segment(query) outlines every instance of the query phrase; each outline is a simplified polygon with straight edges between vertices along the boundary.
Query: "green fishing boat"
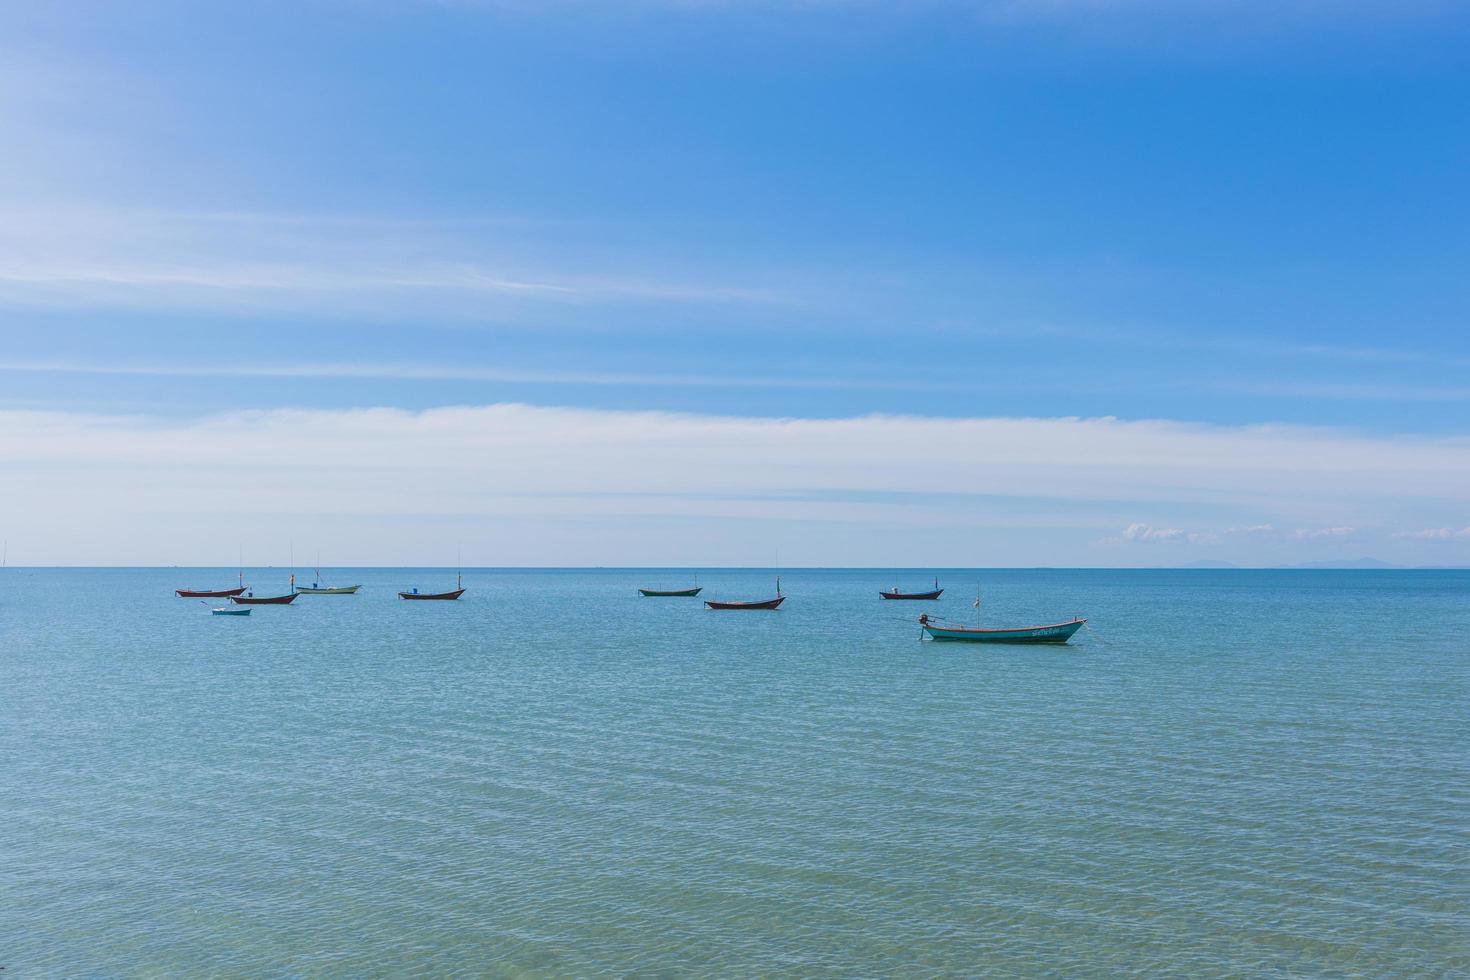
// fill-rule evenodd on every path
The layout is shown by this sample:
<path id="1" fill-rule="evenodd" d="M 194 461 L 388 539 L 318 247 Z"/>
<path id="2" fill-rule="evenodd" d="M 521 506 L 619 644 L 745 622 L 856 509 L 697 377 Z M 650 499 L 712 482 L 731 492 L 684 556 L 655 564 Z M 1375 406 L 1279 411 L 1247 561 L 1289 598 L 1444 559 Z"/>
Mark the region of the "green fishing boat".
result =
<path id="1" fill-rule="evenodd" d="M 934 640 L 1013 644 L 1066 644 L 1075 633 L 1086 623 L 1086 619 L 1076 618 L 1068 622 L 1036 626 L 1005 628 L 989 628 L 940 625 L 925 614 L 919 617 L 919 622 L 925 632 Z"/>
<path id="2" fill-rule="evenodd" d="M 694 587 L 689 589 L 677 590 L 663 590 L 639 588 L 638 590 L 641 595 L 645 597 L 697 597 L 702 590 L 702 587 Z"/>
<path id="3" fill-rule="evenodd" d="M 296 592 L 309 595 L 349 595 L 354 594 L 362 587 L 358 584 L 343 586 L 322 585 L 321 579 L 319 555 L 318 556 L 318 564 L 314 567 L 315 579 L 310 586 L 295 586 L 293 577 L 293 587 Z"/>

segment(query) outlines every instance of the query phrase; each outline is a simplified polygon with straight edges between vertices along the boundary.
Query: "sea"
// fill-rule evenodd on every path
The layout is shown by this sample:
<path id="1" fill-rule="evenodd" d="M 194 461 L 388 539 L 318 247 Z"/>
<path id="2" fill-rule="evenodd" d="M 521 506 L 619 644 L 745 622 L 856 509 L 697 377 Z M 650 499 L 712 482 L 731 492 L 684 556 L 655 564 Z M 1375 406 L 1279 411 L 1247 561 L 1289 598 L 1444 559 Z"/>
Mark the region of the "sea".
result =
<path id="1" fill-rule="evenodd" d="M 363 589 L 224 618 L 173 589 L 233 585 L 236 569 L 10 569 L 0 571 L 0 961 L 4 977 L 743 976 L 1467 976 L 1470 955 L 1470 571 L 939 570 L 944 597 L 933 603 L 879 601 L 880 588 L 925 589 L 933 569 L 782 569 L 779 612 L 712 612 L 697 599 L 642 599 L 636 587 L 703 585 L 705 598 L 769 598 L 776 570 L 466 569 L 460 602 L 403 602 L 396 590 L 450 588 L 455 569 L 324 569 L 324 578 Z M 920 611 L 968 624 L 1027 625 L 1087 616 L 1087 627 L 1061 648 L 923 642 Z M 287 590 L 287 569 L 246 569 L 257 596 Z"/>

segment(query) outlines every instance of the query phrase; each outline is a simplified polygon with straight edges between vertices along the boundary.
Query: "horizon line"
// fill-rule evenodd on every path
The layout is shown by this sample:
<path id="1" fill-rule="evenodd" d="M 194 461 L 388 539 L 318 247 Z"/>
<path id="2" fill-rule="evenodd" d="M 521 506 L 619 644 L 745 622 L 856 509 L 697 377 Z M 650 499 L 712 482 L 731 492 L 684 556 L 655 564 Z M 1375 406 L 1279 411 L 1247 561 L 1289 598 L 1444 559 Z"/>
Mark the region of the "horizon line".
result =
<path id="1" fill-rule="evenodd" d="M 1470 564 L 1407 565 L 1384 562 L 1366 567 L 1353 564 L 1364 559 L 1329 560 L 1271 565 L 1243 565 L 1228 563 L 1217 565 L 1007 565 L 983 566 L 818 565 L 766 566 L 723 565 L 472 565 L 465 566 L 401 564 L 335 564 L 324 567 L 334 570 L 388 570 L 397 569 L 438 570 L 459 568 L 463 571 L 635 571 L 658 570 L 681 571 L 757 571 L 777 574 L 806 571 L 889 571 L 934 573 L 984 571 L 1470 571 Z M 104 564 L 89 565 L 77 564 L 32 565 L 5 565 L 1 570 L 109 570 L 231 569 L 276 570 L 299 568 L 315 569 L 315 566 L 174 564 L 166 565 Z"/>

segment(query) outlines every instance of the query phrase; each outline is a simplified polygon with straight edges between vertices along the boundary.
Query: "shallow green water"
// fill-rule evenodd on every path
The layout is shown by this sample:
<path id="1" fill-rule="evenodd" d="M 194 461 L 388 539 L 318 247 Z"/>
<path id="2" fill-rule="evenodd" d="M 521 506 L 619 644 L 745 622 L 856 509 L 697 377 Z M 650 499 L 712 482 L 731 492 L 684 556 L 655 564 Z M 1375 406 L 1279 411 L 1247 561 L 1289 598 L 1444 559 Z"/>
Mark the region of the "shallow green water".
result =
<path id="1" fill-rule="evenodd" d="M 8 978 L 58 975 L 711 974 L 1456 974 L 1470 970 L 1470 572 L 989 571 L 941 575 L 950 592 L 935 605 L 878 602 L 879 587 L 925 585 L 926 572 L 785 571 L 786 606 L 777 613 L 710 613 L 696 600 L 638 598 L 636 585 L 683 585 L 684 573 L 471 570 L 460 603 L 401 603 L 395 588 L 447 586 L 454 573 L 371 570 L 330 576 L 366 584 L 357 597 L 308 597 L 235 620 L 170 595 L 176 585 L 232 582 L 233 571 L 7 569 L 0 578 L 0 961 Z M 1059 650 L 920 643 L 915 618 L 923 608 L 965 619 L 978 580 L 991 625 L 1090 616 L 1096 631 Z M 765 597 L 771 580 L 763 571 L 703 573 L 706 596 Z M 285 582 L 282 572 L 249 575 L 260 595 Z"/>

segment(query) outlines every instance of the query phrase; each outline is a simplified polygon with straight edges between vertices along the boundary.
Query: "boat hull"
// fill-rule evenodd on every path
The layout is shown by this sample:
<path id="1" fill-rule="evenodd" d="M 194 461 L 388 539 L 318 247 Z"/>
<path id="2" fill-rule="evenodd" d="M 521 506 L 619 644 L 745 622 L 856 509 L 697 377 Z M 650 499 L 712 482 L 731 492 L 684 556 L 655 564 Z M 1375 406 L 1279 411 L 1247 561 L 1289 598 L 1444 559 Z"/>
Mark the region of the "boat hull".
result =
<path id="1" fill-rule="evenodd" d="M 779 596 L 768 600 L 744 602 L 722 602 L 706 600 L 705 604 L 709 609 L 716 610 L 775 610 L 785 601 L 785 596 Z"/>
<path id="2" fill-rule="evenodd" d="M 450 592 L 429 594 L 425 593 L 399 592 L 398 594 L 401 599 L 410 600 L 456 600 L 460 598 L 466 590 L 461 588 Z"/>
<path id="3" fill-rule="evenodd" d="M 242 586 L 237 588 L 221 590 L 198 590 L 176 589 L 176 596 L 188 598 L 227 598 L 242 595 L 248 587 Z"/>
<path id="4" fill-rule="evenodd" d="M 1066 644 L 1070 639 L 1085 623 L 1086 619 L 1078 619 L 1070 622 L 1018 628 L 985 628 L 943 627 L 927 622 L 920 623 L 927 634 L 934 640 L 1008 644 Z"/>
<path id="5" fill-rule="evenodd" d="M 296 592 L 300 594 L 315 595 L 336 595 L 355 594 L 361 587 L 359 584 L 345 587 L 328 587 L 324 588 L 312 587 L 297 587 Z"/>
<path id="6" fill-rule="evenodd" d="M 245 616 L 251 613 L 252 609 L 248 607 L 228 607 L 211 609 L 212 615 L 221 616 Z"/>
<path id="7" fill-rule="evenodd" d="M 236 596 L 231 596 L 231 602 L 240 605 L 291 604 L 297 597 L 298 593 L 293 592 L 285 595 L 268 597 Z"/>
<path id="8" fill-rule="evenodd" d="M 683 590 L 667 590 L 639 589 L 640 594 L 645 597 L 697 597 L 702 590 L 702 587 L 695 587 L 695 588 Z"/>
<path id="9" fill-rule="evenodd" d="M 887 600 L 936 600 L 943 594 L 944 588 L 930 591 L 918 593 L 887 592 L 879 591 L 880 598 Z"/>

